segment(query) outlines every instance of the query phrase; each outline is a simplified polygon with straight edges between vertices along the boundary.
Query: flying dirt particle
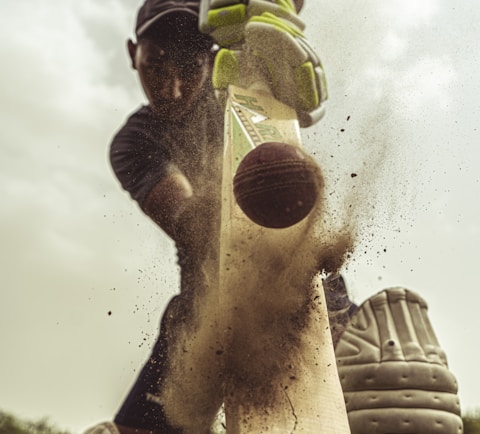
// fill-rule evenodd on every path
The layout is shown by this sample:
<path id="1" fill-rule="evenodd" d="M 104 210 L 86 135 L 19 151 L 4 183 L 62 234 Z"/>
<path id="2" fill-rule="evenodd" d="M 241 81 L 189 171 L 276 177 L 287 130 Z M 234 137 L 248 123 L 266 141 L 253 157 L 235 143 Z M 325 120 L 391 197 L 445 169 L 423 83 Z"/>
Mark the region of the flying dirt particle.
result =
<path id="1" fill-rule="evenodd" d="M 343 128 L 339 130 L 342 132 L 345 132 L 345 129 Z"/>
<path id="2" fill-rule="evenodd" d="M 108 311 L 108 316 L 111 316 L 112 315 L 112 311 Z"/>
<path id="3" fill-rule="evenodd" d="M 351 175 L 351 178 L 354 178 L 358 176 L 357 173 L 351 173 L 350 177 Z"/>

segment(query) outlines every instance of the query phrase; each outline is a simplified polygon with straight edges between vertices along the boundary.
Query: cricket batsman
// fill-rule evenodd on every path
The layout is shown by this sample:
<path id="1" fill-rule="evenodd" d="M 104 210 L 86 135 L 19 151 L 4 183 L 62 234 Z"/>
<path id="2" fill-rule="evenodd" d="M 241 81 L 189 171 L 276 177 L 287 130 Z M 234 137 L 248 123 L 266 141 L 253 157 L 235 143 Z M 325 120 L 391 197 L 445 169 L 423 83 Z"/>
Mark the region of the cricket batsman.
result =
<path id="1" fill-rule="evenodd" d="M 221 175 L 223 142 L 223 109 L 216 98 L 212 84 L 213 66 L 218 46 L 228 48 L 233 44 L 241 46 L 247 20 L 263 15 L 269 26 L 272 40 L 285 31 L 293 34 L 300 50 L 308 53 L 308 62 L 320 69 L 318 59 L 306 41 L 299 27 L 296 5 L 290 0 L 252 2 L 256 7 L 232 23 L 221 23 L 211 35 L 199 31 L 200 0 L 146 0 L 138 11 L 135 32 L 135 40 L 128 40 L 127 47 L 132 67 L 137 73 L 148 103 L 132 114 L 112 140 L 110 152 L 111 164 L 119 182 L 146 215 L 175 241 L 181 272 L 181 293 L 171 300 L 162 317 L 159 335 L 151 354 L 112 422 L 89 429 L 88 434 L 173 433 L 207 433 L 223 401 L 221 388 L 213 374 L 208 383 L 208 398 L 193 403 L 197 413 L 192 416 L 192 427 L 171 426 L 160 398 L 163 381 L 168 375 L 171 350 L 182 327 L 190 327 L 196 299 L 205 291 L 204 263 L 216 259 L 218 249 Z M 272 79 L 279 98 L 284 94 L 304 118 L 310 119 L 309 113 L 318 111 L 326 97 L 325 91 L 315 79 L 309 88 L 295 81 L 291 69 L 301 65 L 291 65 L 280 55 L 281 63 L 269 58 L 269 70 L 276 75 Z M 262 56 L 268 48 L 258 40 L 258 46 L 249 46 L 250 50 Z M 224 82 L 231 72 L 227 70 L 215 70 L 217 79 Z M 296 103 L 303 100 L 314 101 L 308 105 Z M 185 401 L 198 398 L 185 396 Z"/>
<path id="2" fill-rule="evenodd" d="M 215 4 L 218 20 L 207 32 L 199 30 L 200 0 L 145 0 L 137 15 L 134 38 L 127 41 L 129 57 L 148 102 L 133 113 L 112 139 L 109 161 L 119 182 L 144 213 L 175 241 L 181 273 L 180 293 L 170 301 L 161 319 L 159 334 L 151 353 L 112 422 L 105 422 L 87 430 L 86 434 L 173 434 L 180 433 L 207 434 L 223 401 L 222 375 L 213 364 L 205 367 L 203 378 L 196 382 L 197 389 L 181 396 L 186 409 L 192 409 L 181 425 L 171 420 L 162 397 L 164 387 L 176 362 L 172 356 L 182 330 L 196 328 L 197 301 L 209 285 L 204 265 L 218 259 L 223 138 L 223 108 L 216 97 L 214 85 L 236 84 L 237 74 L 221 62 L 214 66 L 219 48 L 230 50 L 235 57 L 239 46 L 250 51 L 265 63 L 270 86 L 275 97 L 295 110 L 302 126 L 306 127 L 320 119 L 327 95 L 321 62 L 303 35 L 304 25 L 298 14 L 304 2 L 289 0 L 220 1 Z M 331 323 L 341 317 L 341 329 L 331 326 L 338 332 L 334 339 L 339 353 L 340 374 L 344 376 L 342 384 L 346 388 L 347 409 L 352 408 L 356 412 L 349 422 L 353 433 L 460 433 L 457 418 L 432 418 L 431 413 L 422 412 L 426 400 L 431 409 L 435 404 L 426 388 L 437 390 L 432 382 L 419 386 L 423 393 L 415 394 L 412 406 L 416 411 L 397 413 L 402 429 L 395 431 L 386 411 L 377 417 L 379 407 L 372 404 L 372 395 L 358 395 L 368 389 L 368 380 L 373 374 L 375 386 L 381 388 L 382 377 L 362 367 L 365 361 L 379 364 L 383 358 L 364 350 L 372 339 L 377 347 L 397 350 L 398 359 L 409 375 L 408 390 L 415 389 L 415 372 L 407 368 L 412 356 L 400 358 L 399 353 L 416 335 L 405 335 L 400 324 L 397 339 L 389 337 L 386 343 L 376 337 L 396 318 L 407 318 L 406 323 L 411 324 L 410 314 L 401 307 L 393 309 L 390 321 L 369 322 L 371 310 L 368 303 L 356 310 L 349 301 L 342 278 L 333 274 L 325 283 L 327 304 L 331 305 Z M 443 355 L 434 360 L 445 377 L 439 388 L 447 388 L 449 403 L 439 409 L 458 417 L 458 410 L 453 401 L 456 391 L 452 378 L 445 374 L 446 361 Z M 397 297 L 384 298 L 378 312 L 390 311 L 390 305 L 421 307 L 421 318 L 426 322 L 424 304 L 411 295 Z M 251 20 L 266 24 L 266 37 L 256 39 L 248 34 L 248 24 Z M 408 399 L 393 400 L 386 390 L 381 397 L 382 406 L 408 406 Z M 428 373 L 431 359 L 428 344 L 435 339 L 432 333 L 423 337 L 422 344 L 428 353 L 422 360 Z M 400 396 L 403 392 L 401 376 L 392 364 L 397 380 L 388 382 Z M 299 81 L 297 71 L 304 70 L 305 63 L 312 72 L 309 80 Z M 271 43 L 282 39 L 285 33 L 291 35 L 289 46 L 276 46 Z M 358 342 L 367 358 L 358 357 L 353 343 Z M 279 57 L 274 54 L 282 50 L 288 50 Z M 290 59 L 303 59 L 300 65 Z M 419 419 L 430 421 L 414 424 Z M 440 425 L 450 430 L 437 430 Z"/>

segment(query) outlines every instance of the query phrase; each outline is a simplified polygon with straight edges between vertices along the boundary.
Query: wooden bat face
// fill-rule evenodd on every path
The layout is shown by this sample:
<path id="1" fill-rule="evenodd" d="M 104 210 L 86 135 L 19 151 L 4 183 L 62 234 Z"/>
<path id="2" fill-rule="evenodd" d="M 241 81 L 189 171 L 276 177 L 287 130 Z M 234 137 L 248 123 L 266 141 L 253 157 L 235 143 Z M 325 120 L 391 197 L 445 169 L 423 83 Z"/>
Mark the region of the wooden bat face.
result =
<path id="1" fill-rule="evenodd" d="M 290 108 L 277 101 L 264 89 L 230 86 L 226 100 L 225 119 L 225 132 L 219 272 L 216 300 L 217 327 L 224 350 L 220 356 L 225 382 L 225 408 L 227 432 L 236 434 L 269 432 L 282 433 L 292 432 L 344 434 L 350 433 L 340 383 L 338 378 L 321 280 L 314 281 L 302 274 L 307 262 L 313 258 L 289 260 L 303 249 L 304 239 L 310 229 L 308 221 L 279 231 L 258 226 L 247 218 L 236 203 L 233 193 L 233 179 L 238 166 L 247 153 L 261 144 L 273 140 L 301 148 L 301 138 L 296 113 Z M 297 330 L 289 318 L 294 318 L 310 300 L 315 300 L 304 317 L 306 327 Z M 278 267 L 278 263 L 287 265 Z"/>

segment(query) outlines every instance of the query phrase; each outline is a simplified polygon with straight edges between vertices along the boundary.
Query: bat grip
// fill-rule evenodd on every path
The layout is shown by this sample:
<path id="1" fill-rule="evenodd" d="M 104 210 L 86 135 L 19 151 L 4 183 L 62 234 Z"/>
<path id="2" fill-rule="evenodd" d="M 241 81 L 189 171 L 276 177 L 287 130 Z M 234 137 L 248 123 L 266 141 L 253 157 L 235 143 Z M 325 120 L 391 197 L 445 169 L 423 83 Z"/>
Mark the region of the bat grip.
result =
<path id="1" fill-rule="evenodd" d="M 236 51 L 239 61 L 239 75 L 238 86 L 248 89 L 256 90 L 272 94 L 271 83 L 267 68 L 261 59 L 248 52 L 247 50 Z"/>

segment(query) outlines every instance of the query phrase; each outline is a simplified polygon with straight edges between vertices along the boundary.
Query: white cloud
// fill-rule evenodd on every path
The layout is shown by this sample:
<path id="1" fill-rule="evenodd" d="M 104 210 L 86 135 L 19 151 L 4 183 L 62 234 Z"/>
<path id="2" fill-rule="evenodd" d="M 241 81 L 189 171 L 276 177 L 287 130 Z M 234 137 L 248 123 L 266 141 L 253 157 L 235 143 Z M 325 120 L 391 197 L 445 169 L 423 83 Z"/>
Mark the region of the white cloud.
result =
<path id="1" fill-rule="evenodd" d="M 430 24 L 439 11 L 440 5 L 440 0 L 425 0 L 421 1 L 413 0 L 394 0 L 387 2 L 380 2 L 376 4 L 376 6 L 380 13 L 380 17 L 387 22 L 390 27 L 391 25 L 400 27 L 406 30 L 411 27 Z"/>
<path id="2" fill-rule="evenodd" d="M 398 99 L 404 101 L 404 106 L 415 114 L 427 107 L 431 107 L 432 111 L 449 109 L 452 100 L 454 89 L 454 83 L 457 77 L 454 65 L 446 55 L 437 57 L 423 57 L 413 62 L 413 64 L 404 71 L 401 72 L 393 84 Z"/>
<path id="3" fill-rule="evenodd" d="M 0 133 L 0 224 L 2 272 L 0 279 L 2 290 L 0 309 L 1 343 L 4 350 L 0 372 L 2 406 L 29 417 L 50 416 L 59 423 L 80 429 L 101 411 L 90 396 L 104 365 L 91 356 L 96 350 L 108 367 L 118 397 L 130 382 L 149 345 L 139 348 L 147 329 L 145 315 L 155 317 L 150 327 L 154 329 L 162 304 L 176 288 L 176 274 L 166 272 L 161 285 L 157 284 L 155 267 L 175 269 L 173 247 L 154 229 L 121 191 L 110 171 L 106 156 L 109 141 L 126 116 L 140 101 L 137 85 L 126 61 L 124 41 L 130 33 L 132 10 L 123 2 L 25 1 L 0 2 L 1 23 L 0 37 L 9 42 L 0 46 L 3 62 L 0 74 L 3 85 L 0 90 L 2 126 Z M 108 51 L 102 43 L 102 32 L 119 43 Z M 115 409 L 116 401 L 112 399 L 107 410 L 109 418 Z M 122 361 L 112 369 L 108 356 Z M 112 341 L 118 345 L 104 353 Z M 118 333 L 122 322 L 129 325 Z M 26 397 L 23 391 L 28 389 L 33 391 Z M 117 324 L 117 330 L 108 327 Z"/>
<path id="4" fill-rule="evenodd" d="M 395 31 L 388 31 L 383 40 L 381 47 L 380 46 L 382 57 L 388 62 L 395 61 L 404 54 L 407 48 L 407 41 L 403 38 L 399 36 Z"/>
<path id="5" fill-rule="evenodd" d="M 8 38 L 12 34 L 16 35 L 11 44 L 7 44 L 2 47 L 2 55 L 9 60 L 0 74 L 3 81 L 10 84 L 3 91 L 6 98 L 18 104 L 43 113 L 43 117 L 55 115 L 77 121 L 102 122 L 103 111 L 115 108 L 121 109 L 132 103 L 125 88 L 113 85 L 107 80 L 112 72 L 109 68 L 115 51 L 113 47 L 106 52 L 89 31 L 88 22 L 103 22 L 104 30 L 120 36 L 125 29 L 126 8 L 115 2 L 102 3 L 103 7 L 96 6 L 89 10 L 88 4 L 69 1 L 59 2 L 53 9 L 47 0 L 30 3 L 16 2 L 8 11 L 10 17 L 0 31 L 3 37 Z M 29 30 L 19 32 L 19 28 Z"/>

